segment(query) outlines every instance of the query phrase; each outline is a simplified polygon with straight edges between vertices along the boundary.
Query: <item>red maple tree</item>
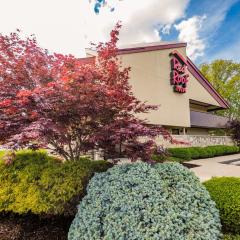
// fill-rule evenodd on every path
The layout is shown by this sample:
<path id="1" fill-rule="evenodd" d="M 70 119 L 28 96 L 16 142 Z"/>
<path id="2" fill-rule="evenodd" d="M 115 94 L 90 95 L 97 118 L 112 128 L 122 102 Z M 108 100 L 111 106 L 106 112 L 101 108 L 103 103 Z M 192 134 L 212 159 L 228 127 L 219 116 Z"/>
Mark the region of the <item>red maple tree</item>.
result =
<path id="1" fill-rule="evenodd" d="M 172 141 L 171 137 L 167 131 L 160 126 L 149 125 L 146 121 L 136 117 L 136 113 L 146 113 L 157 108 L 157 106 L 148 105 L 140 101 L 133 95 L 129 81 L 130 68 L 123 68 L 117 56 L 117 44 L 120 27 L 119 23 L 111 33 L 110 42 L 97 44 L 97 56 L 86 60 L 80 59 L 70 55 L 50 54 L 45 50 L 40 48 L 34 38 L 22 40 L 17 32 L 7 36 L 0 35 L 0 48 L 1 52 L 0 61 L 0 142 L 11 148 L 32 147 L 46 147 L 67 160 L 77 160 L 81 155 L 93 150 L 102 149 L 106 158 L 113 158 L 122 154 L 134 160 L 140 158 L 148 162 L 153 152 L 160 149 L 155 143 L 154 139 L 161 135 L 167 140 Z"/>

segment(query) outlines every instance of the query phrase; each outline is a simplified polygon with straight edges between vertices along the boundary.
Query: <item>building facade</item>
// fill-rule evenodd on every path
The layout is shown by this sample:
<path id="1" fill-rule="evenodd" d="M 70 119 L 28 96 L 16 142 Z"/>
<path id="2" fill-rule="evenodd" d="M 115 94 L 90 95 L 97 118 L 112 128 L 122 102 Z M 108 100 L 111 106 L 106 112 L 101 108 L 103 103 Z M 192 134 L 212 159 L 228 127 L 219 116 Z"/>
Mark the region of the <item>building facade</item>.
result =
<path id="1" fill-rule="evenodd" d="M 119 48 L 118 54 L 123 66 L 131 67 L 130 78 L 130 83 L 133 88 L 133 92 L 137 98 L 149 104 L 158 105 L 159 109 L 146 114 L 139 115 L 140 118 L 148 119 L 149 124 L 162 125 L 170 131 L 175 138 L 188 142 L 192 145 L 199 146 L 224 144 L 228 145 L 233 143 L 228 136 L 223 136 L 228 120 L 227 118 L 218 116 L 211 113 L 215 110 L 228 109 L 229 105 L 225 99 L 221 96 L 201 73 L 194 63 L 186 56 L 186 43 L 173 43 L 157 42 L 159 43 L 138 44 Z M 95 51 L 90 49 L 86 49 L 87 56 L 92 57 L 96 55 Z"/>

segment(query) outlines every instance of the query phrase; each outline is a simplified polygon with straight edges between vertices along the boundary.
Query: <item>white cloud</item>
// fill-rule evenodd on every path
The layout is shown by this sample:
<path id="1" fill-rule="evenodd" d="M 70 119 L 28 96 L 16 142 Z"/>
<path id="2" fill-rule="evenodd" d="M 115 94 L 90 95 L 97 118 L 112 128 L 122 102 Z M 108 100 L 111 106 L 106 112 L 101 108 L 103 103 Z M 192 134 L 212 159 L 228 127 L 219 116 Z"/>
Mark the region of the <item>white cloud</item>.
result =
<path id="1" fill-rule="evenodd" d="M 188 43 L 188 47 L 187 50 L 188 54 L 191 58 L 195 60 L 199 57 L 204 56 L 205 51 L 208 47 L 212 47 L 215 43 L 215 38 L 218 30 L 225 18 L 229 9 L 239 0 L 221 0 L 221 4 L 219 4 L 219 1 L 204 1 L 202 6 L 206 13 L 202 16 L 194 16 L 184 20 L 179 23 L 174 27 L 180 32 L 178 37 L 180 41 L 184 41 Z M 206 56 L 208 60 L 212 56 L 207 56 Z M 204 58 L 201 58 L 202 60 L 206 57 L 202 57 Z"/>
<path id="2" fill-rule="evenodd" d="M 130 43 L 155 41 L 159 41 L 160 39 L 159 35 L 156 30 L 161 26 L 168 26 L 168 28 L 177 20 L 183 17 L 185 13 L 186 8 L 188 4 L 189 0 L 150 0 L 146 1 L 133 0 L 129 1 L 123 1 L 120 6 L 116 8 L 116 15 L 118 15 L 116 19 L 122 20 L 123 24 L 121 39 L 121 43 Z M 129 10 L 128 14 L 125 12 L 126 6 Z M 167 27 L 164 28 L 167 30 Z"/>
<path id="3" fill-rule="evenodd" d="M 179 41 L 187 42 L 188 46 L 187 47 L 187 52 L 188 56 L 194 60 L 198 57 L 204 55 L 204 51 L 206 47 L 204 40 L 205 39 L 201 39 L 200 34 L 203 24 L 203 22 L 206 18 L 205 14 L 204 16 L 194 16 L 186 20 L 181 21 L 179 24 L 174 24 L 175 28 L 179 31 L 179 35 L 178 37 Z"/>
<path id="4" fill-rule="evenodd" d="M 120 38 L 122 44 L 148 41 L 156 41 L 160 39 L 156 30 L 159 26 L 166 26 L 165 31 L 177 20 L 183 17 L 189 0 L 149 0 L 145 1 L 133 0 L 123 1 L 109 0 L 110 4 L 116 7 L 115 11 L 111 12 L 106 8 L 101 9 L 99 16 L 95 14 L 88 0 L 20 0 L 0 0 L 1 5 L 0 16 L 0 26 L 1 32 L 8 33 L 18 28 L 23 30 L 27 35 L 31 34 L 35 34 L 41 46 L 57 52 L 70 53 L 80 56 L 84 56 L 84 48 L 87 47 L 90 41 L 97 42 L 106 40 L 109 33 L 118 20 L 122 20 L 123 26 Z"/>
<path id="5" fill-rule="evenodd" d="M 204 27 L 204 31 L 205 35 L 211 36 L 215 34 L 220 26 L 221 26 L 221 24 L 224 20 L 226 16 L 228 11 L 238 0 L 221 0 L 221 4 L 219 1 L 211 1 L 210 5 L 209 2 L 206 7 L 207 23 Z"/>
<path id="6" fill-rule="evenodd" d="M 170 29 L 171 31 L 172 24 L 168 24 L 164 25 L 161 29 L 161 33 L 169 35 L 167 34 L 170 34 Z"/>

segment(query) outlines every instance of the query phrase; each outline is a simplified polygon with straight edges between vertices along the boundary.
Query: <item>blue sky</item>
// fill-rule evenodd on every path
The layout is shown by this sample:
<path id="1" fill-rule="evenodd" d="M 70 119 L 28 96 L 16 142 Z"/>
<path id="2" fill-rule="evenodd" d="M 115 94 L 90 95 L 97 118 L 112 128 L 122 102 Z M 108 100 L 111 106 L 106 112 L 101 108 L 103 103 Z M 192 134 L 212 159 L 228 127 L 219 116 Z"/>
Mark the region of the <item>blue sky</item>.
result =
<path id="1" fill-rule="evenodd" d="M 240 51 L 240 0 L 120 0 L 108 0 L 110 6 L 116 9 L 112 12 L 110 7 L 103 7 L 98 15 L 94 13 L 94 0 L 43 0 L 39 1 L 35 0 L 0 0 L 1 4 L 0 25 L 0 30 L 4 35 L 14 31 L 18 28 L 21 29 L 24 36 L 35 34 L 38 41 L 41 46 L 52 51 L 68 54 L 70 53 L 80 57 L 85 57 L 85 48 L 90 46 L 90 42 L 106 41 L 109 37 L 109 33 L 119 19 L 123 24 L 120 37 L 120 45 L 143 42 L 166 41 L 183 41 L 188 43 L 187 54 L 198 64 L 219 58 L 228 59 L 239 61 Z"/>
<path id="2" fill-rule="evenodd" d="M 240 61 L 240 1 L 234 0 L 217 0 L 213 1 L 209 0 L 192 0 L 188 5 L 184 18 L 178 20 L 175 24 L 179 24 L 181 21 L 190 19 L 195 16 L 199 16 L 204 18 L 202 21 L 201 26 L 198 32 L 199 38 L 203 40 L 205 47 L 204 51 L 202 56 L 197 57 L 197 62 L 208 62 L 213 60 L 217 58 L 230 59 L 236 61 Z M 162 40 L 173 41 L 177 39 L 179 35 L 179 31 L 176 30 L 173 26 L 168 34 L 162 34 Z"/>

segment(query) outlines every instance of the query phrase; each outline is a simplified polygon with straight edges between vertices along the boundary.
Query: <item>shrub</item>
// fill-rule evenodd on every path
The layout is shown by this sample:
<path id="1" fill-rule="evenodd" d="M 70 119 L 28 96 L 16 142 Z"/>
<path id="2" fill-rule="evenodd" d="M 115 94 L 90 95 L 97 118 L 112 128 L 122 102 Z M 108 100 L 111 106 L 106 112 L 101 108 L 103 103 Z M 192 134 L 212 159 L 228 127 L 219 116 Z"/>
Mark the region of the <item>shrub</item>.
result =
<path id="1" fill-rule="evenodd" d="M 212 157 L 214 156 L 211 150 L 212 149 L 207 148 L 209 147 L 206 147 L 202 148 L 204 147 L 199 147 L 198 149 L 199 155 L 199 159 L 203 158 L 207 158 Z"/>
<path id="2" fill-rule="evenodd" d="M 109 169 L 106 173 L 96 174 L 91 180 L 87 189 L 87 194 L 83 199 L 78 208 L 78 212 L 70 228 L 68 236 L 68 240 L 92 239 L 90 240 L 111 239 L 174 239 L 195 240 L 206 239 L 217 240 L 221 237 L 220 228 L 220 221 L 218 211 L 205 188 L 199 181 L 197 177 L 186 168 L 177 163 L 167 163 L 151 165 L 144 163 L 138 163 L 118 166 Z"/>
<path id="3" fill-rule="evenodd" d="M 171 156 L 182 159 L 186 160 L 190 160 L 191 158 L 191 156 L 189 148 L 169 148 L 168 151 L 169 152 Z"/>
<path id="4" fill-rule="evenodd" d="M 2 150 L 0 150 L 0 161 L 2 158 L 6 153 L 6 151 Z"/>
<path id="5" fill-rule="evenodd" d="M 224 235 L 224 240 L 240 240 L 240 235 L 224 234 L 226 235 Z"/>
<path id="6" fill-rule="evenodd" d="M 240 149 L 238 146 L 230 146 L 226 148 L 225 147 L 225 151 L 230 154 L 234 153 L 238 153 Z"/>
<path id="7" fill-rule="evenodd" d="M 153 154 L 151 158 L 153 161 L 158 162 L 163 162 L 168 158 L 166 156 L 157 154 Z"/>
<path id="8" fill-rule="evenodd" d="M 237 146 L 231 146 L 219 145 L 217 146 L 213 146 L 205 147 L 208 149 L 213 152 L 214 156 L 219 156 L 231 154 L 238 153 L 239 151 L 239 147 Z"/>
<path id="9" fill-rule="evenodd" d="M 190 158 L 193 159 L 197 159 L 202 155 L 200 153 L 200 149 L 197 147 L 190 147 L 189 150 L 190 154 Z"/>
<path id="10" fill-rule="evenodd" d="M 95 171 L 105 171 L 110 166 L 104 161 L 92 162 L 87 159 L 81 159 L 75 162 L 67 162 L 63 163 L 55 157 L 50 156 L 44 151 L 28 151 L 24 150 L 16 153 L 16 156 L 12 164 L 6 165 L 2 162 L 0 165 L 0 212 L 11 212 L 23 214 L 24 213 L 31 212 L 35 214 L 60 214 L 67 213 L 71 214 L 70 210 L 74 210 L 77 204 L 73 206 L 70 204 L 76 197 L 79 202 L 80 197 L 84 194 L 86 184 Z"/>
<path id="11" fill-rule="evenodd" d="M 214 156 L 218 156 L 225 155 L 225 146 L 208 146 L 207 148 L 211 150 L 214 154 Z"/>
<path id="12" fill-rule="evenodd" d="M 216 203 L 219 210 L 222 223 L 224 230 L 229 231 L 235 232 L 240 234 L 240 178 L 228 177 L 222 177 L 220 178 L 214 178 L 204 183 L 212 198 Z"/>
<path id="13" fill-rule="evenodd" d="M 221 156 L 231 154 L 240 152 L 239 151 L 239 147 L 237 146 L 232 146 L 216 145 L 218 146 L 199 147 L 179 148 L 169 148 L 168 151 L 172 157 L 175 157 L 180 159 L 187 160 L 205 158 L 209 158 L 217 156 Z"/>

